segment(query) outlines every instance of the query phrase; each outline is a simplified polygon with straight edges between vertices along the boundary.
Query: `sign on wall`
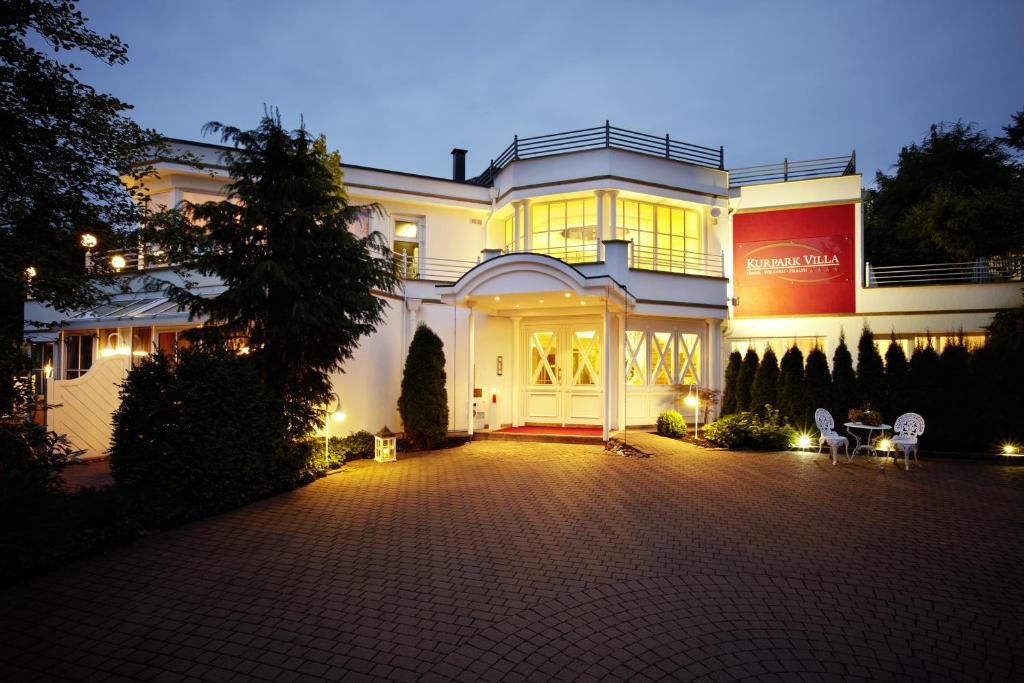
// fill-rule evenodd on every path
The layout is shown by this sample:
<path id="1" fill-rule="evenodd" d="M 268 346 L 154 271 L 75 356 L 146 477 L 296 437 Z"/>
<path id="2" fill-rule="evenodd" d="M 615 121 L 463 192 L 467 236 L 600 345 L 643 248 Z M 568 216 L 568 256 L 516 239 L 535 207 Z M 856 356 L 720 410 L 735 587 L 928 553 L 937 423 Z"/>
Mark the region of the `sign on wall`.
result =
<path id="1" fill-rule="evenodd" d="M 734 264 L 733 269 L 734 296 L 739 300 L 734 310 L 737 317 L 755 316 L 853 313 L 855 309 L 854 250 L 855 204 L 843 204 L 819 207 L 740 213 L 733 217 Z"/>

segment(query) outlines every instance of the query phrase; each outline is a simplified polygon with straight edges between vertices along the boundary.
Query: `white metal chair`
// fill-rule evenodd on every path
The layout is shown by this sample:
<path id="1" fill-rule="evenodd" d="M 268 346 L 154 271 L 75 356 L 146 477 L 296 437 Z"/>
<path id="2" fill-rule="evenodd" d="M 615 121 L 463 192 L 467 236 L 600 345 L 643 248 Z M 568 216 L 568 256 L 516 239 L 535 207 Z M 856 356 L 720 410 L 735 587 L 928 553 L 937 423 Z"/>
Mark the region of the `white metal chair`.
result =
<path id="1" fill-rule="evenodd" d="M 815 411 L 815 422 L 820 433 L 819 442 L 819 454 L 823 445 L 828 444 L 830 451 L 833 466 L 837 464 L 837 454 L 839 445 L 842 444 L 849 460 L 849 443 L 847 438 L 839 434 L 834 431 L 835 422 L 829 411 L 823 408 L 820 408 Z"/>
<path id="2" fill-rule="evenodd" d="M 902 450 L 904 458 L 905 470 L 909 472 L 909 453 L 913 451 L 915 462 L 920 466 L 918 458 L 918 438 L 925 432 L 925 420 L 917 413 L 905 413 L 897 418 L 894 424 L 895 435 L 890 441 L 893 447 Z"/>

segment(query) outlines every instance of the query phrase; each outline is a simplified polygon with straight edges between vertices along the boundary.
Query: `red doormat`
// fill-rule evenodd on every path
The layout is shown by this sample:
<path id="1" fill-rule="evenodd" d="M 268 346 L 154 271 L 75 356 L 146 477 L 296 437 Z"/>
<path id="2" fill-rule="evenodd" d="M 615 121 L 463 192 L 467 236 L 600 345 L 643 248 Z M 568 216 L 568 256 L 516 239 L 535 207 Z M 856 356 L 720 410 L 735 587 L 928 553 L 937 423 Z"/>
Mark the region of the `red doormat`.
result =
<path id="1" fill-rule="evenodd" d="M 569 427 L 547 426 L 523 426 L 519 427 L 507 427 L 495 431 L 504 433 L 527 434 L 562 435 L 573 436 L 602 436 L 602 428 L 598 427 Z"/>

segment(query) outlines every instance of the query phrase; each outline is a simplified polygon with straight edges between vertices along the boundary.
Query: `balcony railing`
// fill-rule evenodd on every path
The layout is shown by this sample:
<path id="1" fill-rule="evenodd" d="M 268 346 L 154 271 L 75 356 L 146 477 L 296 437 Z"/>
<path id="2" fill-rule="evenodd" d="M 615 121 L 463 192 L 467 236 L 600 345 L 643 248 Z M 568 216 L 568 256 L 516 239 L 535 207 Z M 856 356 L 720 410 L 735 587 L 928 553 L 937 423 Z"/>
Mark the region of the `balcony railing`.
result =
<path id="1" fill-rule="evenodd" d="M 151 268 L 157 268 L 169 265 L 166 255 L 157 245 L 141 245 L 137 248 L 122 250 L 112 250 L 86 253 L 86 267 L 90 268 L 93 263 L 102 263 L 116 271 L 122 272 L 131 271 L 139 271 Z"/>
<path id="2" fill-rule="evenodd" d="M 631 249 L 631 267 L 635 269 L 648 270 L 681 274 L 717 277 L 724 277 L 724 254 L 710 254 L 699 252 L 670 250 L 638 245 L 634 243 Z"/>
<path id="3" fill-rule="evenodd" d="M 856 173 L 856 152 L 854 151 L 849 155 L 799 161 L 791 161 L 787 158 L 781 163 L 730 169 L 730 187 L 786 181 L 851 175 Z"/>
<path id="4" fill-rule="evenodd" d="M 724 147 L 714 148 L 671 139 L 670 135 L 658 136 L 612 126 L 607 120 L 604 126 L 530 137 L 515 136 L 513 142 L 497 157 L 492 160 L 487 170 L 471 182 L 487 186 L 491 185 L 495 176 L 513 161 L 547 156 L 567 152 L 611 148 L 625 150 L 716 169 L 724 169 Z"/>
<path id="5" fill-rule="evenodd" d="M 1003 256 L 997 257 L 980 258 L 970 261 L 947 263 L 889 266 L 875 266 L 865 262 L 865 282 L 867 287 L 917 286 L 943 284 L 968 284 L 1021 281 L 1024 270 L 1024 257 Z"/>
<path id="6" fill-rule="evenodd" d="M 394 257 L 398 273 L 401 278 L 409 280 L 427 280 L 441 282 L 454 282 L 465 273 L 476 265 L 477 261 L 451 259 L 431 257 L 418 257 L 411 255 L 399 253 L 395 253 Z"/>
<path id="7" fill-rule="evenodd" d="M 505 245 L 504 253 L 530 253 L 547 255 L 571 264 L 586 263 L 593 263 L 598 261 L 598 244 L 591 243 L 550 247 L 532 247 L 526 250 L 516 249 L 514 244 Z"/>

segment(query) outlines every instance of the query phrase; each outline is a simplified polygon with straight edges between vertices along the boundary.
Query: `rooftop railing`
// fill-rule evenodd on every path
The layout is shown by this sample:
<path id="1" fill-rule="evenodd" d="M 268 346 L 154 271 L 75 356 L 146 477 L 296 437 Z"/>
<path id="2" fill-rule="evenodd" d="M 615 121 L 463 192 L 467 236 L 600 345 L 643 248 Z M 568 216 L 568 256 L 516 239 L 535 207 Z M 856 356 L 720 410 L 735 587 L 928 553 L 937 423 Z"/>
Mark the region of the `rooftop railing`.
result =
<path id="1" fill-rule="evenodd" d="M 791 161 L 787 158 L 781 163 L 730 169 L 730 187 L 808 179 L 851 175 L 856 173 L 856 151 L 848 155 L 798 161 Z"/>
<path id="2" fill-rule="evenodd" d="M 914 286 L 952 284 L 972 284 L 1021 281 L 1024 270 L 1024 257 L 1001 256 L 995 257 L 979 258 L 971 261 L 944 263 L 889 266 L 873 266 L 870 262 L 865 262 L 865 283 L 868 288 L 881 287 Z"/>
<path id="3" fill-rule="evenodd" d="M 612 126 L 607 120 L 604 126 L 530 137 L 515 136 L 513 142 L 496 158 L 492 160 L 487 170 L 471 181 L 486 186 L 491 185 L 495 176 L 513 161 L 547 156 L 567 152 L 609 148 L 620 149 L 716 169 L 724 169 L 724 147 L 714 148 L 671 139 L 670 135 L 658 136 Z"/>

